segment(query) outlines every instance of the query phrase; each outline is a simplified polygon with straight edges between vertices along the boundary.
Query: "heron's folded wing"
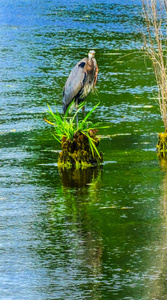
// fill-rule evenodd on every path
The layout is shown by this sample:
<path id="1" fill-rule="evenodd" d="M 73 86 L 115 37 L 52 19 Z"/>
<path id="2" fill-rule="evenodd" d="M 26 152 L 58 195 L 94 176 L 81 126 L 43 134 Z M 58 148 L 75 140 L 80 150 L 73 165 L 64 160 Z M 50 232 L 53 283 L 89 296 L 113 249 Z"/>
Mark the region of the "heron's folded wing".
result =
<path id="1" fill-rule="evenodd" d="M 84 84 L 84 79 L 85 81 L 86 74 L 84 70 L 85 61 L 83 60 L 82 60 L 73 68 L 68 78 L 64 88 L 63 95 L 63 101 L 66 106 L 68 106 L 82 88 Z"/>

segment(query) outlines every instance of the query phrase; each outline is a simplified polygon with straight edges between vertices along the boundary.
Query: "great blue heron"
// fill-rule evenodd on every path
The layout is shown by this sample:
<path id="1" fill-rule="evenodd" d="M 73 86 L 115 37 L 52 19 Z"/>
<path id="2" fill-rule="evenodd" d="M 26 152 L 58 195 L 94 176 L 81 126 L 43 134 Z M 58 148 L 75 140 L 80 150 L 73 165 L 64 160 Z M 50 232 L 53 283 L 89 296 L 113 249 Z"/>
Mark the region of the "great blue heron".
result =
<path id="1" fill-rule="evenodd" d="M 94 59 L 95 52 L 96 51 L 92 50 L 88 52 L 88 57 L 86 57 L 79 61 L 72 70 L 68 78 L 64 87 L 63 94 L 63 108 L 64 114 L 65 114 L 68 107 L 73 100 L 74 100 L 74 104 L 70 109 L 70 113 L 74 106 L 75 106 L 77 110 L 79 104 L 85 100 L 85 99 L 95 86 L 97 81 L 98 68 L 97 63 L 95 57 Z M 83 112 L 85 117 L 85 107 L 83 107 Z M 78 116 L 76 116 L 77 126 L 78 124 Z"/>

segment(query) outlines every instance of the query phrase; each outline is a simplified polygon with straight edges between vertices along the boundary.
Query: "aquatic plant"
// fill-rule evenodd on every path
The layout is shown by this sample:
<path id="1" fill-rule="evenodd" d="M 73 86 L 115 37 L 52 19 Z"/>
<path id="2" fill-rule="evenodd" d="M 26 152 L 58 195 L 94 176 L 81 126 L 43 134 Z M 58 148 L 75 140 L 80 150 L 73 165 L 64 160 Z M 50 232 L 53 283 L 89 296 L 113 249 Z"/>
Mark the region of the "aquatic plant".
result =
<path id="1" fill-rule="evenodd" d="M 167 133 L 160 133 L 158 138 L 158 142 L 157 146 L 158 152 L 163 152 L 161 153 L 167 152 Z"/>
<path id="2" fill-rule="evenodd" d="M 79 121 L 77 126 L 75 119 L 77 113 L 81 110 L 85 103 L 81 103 L 78 108 L 76 112 L 71 118 L 67 117 L 69 108 L 66 112 L 65 116 L 62 117 L 57 110 L 54 114 L 51 108 L 48 104 L 50 118 L 47 120 L 45 119 L 46 122 L 50 124 L 54 127 L 54 131 L 53 135 L 56 140 L 60 143 L 62 147 L 62 151 L 59 156 L 58 164 L 64 166 L 69 167 L 74 165 L 80 167 L 94 165 L 101 163 L 103 161 L 102 154 L 98 151 L 97 147 L 99 143 L 99 139 L 96 135 L 97 131 L 100 127 L 99 123 L 94 124 L 90 121 L 87 120 L 92 114 L 99 104 L 99 103 L 88 113 L 84 119 Z"/>
<path id="3" fill-rule="evenodd" d="M 142 0 L 145 24 L 147 29 L 147 34 L 144 35 L 144 47 L 149 58 L 151 59 L 153 66 L 156 80 L 158 89 L 158 97 L 160 110 L 165 129 L 165 132 L 167 132 L 167 62 L 166 39 L 166 34 L 167 12 L 167 0 Z"/>

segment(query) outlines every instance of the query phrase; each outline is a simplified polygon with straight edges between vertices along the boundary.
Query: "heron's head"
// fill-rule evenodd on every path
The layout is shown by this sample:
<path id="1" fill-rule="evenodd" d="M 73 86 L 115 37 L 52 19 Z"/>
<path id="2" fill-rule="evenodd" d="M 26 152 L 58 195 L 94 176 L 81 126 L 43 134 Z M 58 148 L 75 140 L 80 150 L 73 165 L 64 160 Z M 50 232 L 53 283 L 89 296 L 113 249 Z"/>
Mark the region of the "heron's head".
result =
<path id="1" fill-rule="evenodd" d="M 94 50 L 90 50 L 88 54 L 88 58 L 91 59 L 95 56 L 95 51 Z"/>

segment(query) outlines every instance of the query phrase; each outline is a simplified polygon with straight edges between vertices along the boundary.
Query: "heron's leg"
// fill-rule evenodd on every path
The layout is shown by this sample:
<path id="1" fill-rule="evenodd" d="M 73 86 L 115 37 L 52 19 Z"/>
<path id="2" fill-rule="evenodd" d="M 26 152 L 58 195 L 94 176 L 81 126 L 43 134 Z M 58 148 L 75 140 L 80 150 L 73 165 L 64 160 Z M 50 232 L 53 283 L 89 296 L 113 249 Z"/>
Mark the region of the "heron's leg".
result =
<path id="1" fill-rule="evenodd" d="M 78 112 L 76 115 L 76 119 L 77 129 L 78 127 Z M 76 100 L 76 110 L 78 110 L 78 102 Z"/>
<path id="2" fill-rule="evenodd" d="M 83 114 L 85 119 L 85 104 L 82 108 Z"/>
<path id="3" fill-rule="evenodd" d="M 78 127 L 78 112 L 76 115 L 76 119 L 77 129 Z"/>

